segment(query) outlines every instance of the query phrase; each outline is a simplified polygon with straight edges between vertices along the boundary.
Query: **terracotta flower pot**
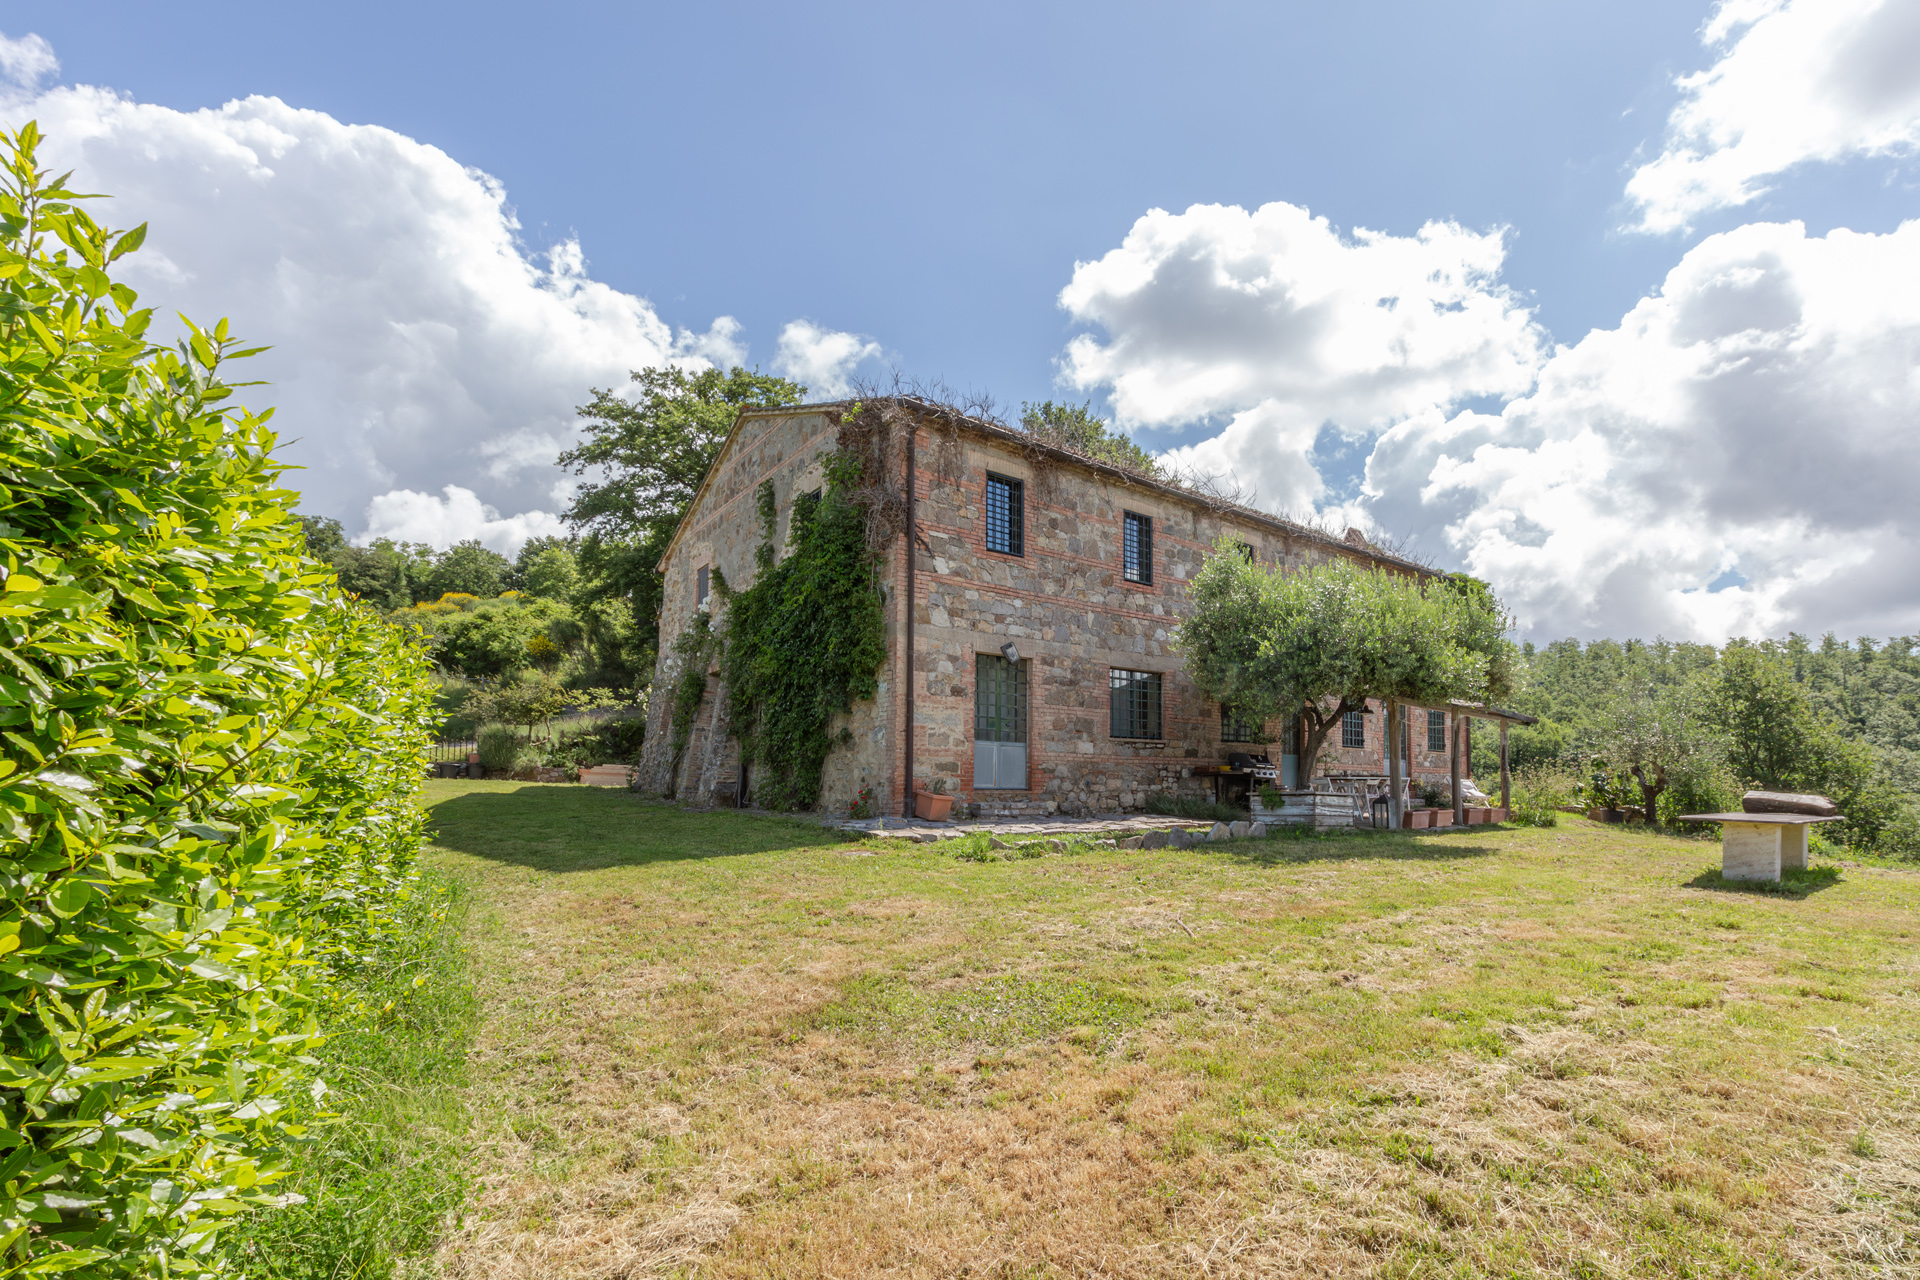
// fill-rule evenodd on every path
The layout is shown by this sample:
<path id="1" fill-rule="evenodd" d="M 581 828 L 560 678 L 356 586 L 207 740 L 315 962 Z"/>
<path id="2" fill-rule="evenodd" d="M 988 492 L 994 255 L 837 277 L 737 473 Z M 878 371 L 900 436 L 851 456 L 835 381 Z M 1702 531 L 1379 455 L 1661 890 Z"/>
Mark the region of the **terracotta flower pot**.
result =
<path id="1" fill-rule="evenodd" d="M 1509 814 L 1508 809 L 1500 807 L 1492 807 L 1487 810 L 1488 822 L 1496 824 L 1507 821 Z"/>
<path id="2" fill-rule="evenodd" d="M 1454 812 L 1450 809 L 1436 809 L 1428 811 L 1430 818 L 1430 825 L 1434 827 L 1451 827 L 1454 822 Z"/>
<path id="3" fill-rule="evenodd" d="M 1403 812 L 1403 818 L 1404 826 L 1408 829 L 1423 829 L 1430 826 L 1433 811 L 1424 809 L 1411 809 Z"/>
<path id="4" fill-rule="evenodd" d="M 915 813 L 918 818 L 935 821 L 946 821 L 950 813 L 954 800 L 952 796 L 932 793 L 922 790 L 915 792 Z"/>

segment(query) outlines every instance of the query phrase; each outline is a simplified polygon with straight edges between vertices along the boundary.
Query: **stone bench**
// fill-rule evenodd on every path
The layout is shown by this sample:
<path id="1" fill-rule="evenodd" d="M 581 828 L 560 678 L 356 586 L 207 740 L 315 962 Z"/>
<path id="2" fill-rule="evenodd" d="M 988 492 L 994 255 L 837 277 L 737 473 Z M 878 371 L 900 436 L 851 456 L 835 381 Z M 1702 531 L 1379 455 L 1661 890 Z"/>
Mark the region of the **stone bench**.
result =
<path id="1" fill-rule="evenodd" d="M 1727 880 L 1780 881 L 1783 870 L 1806 870 L 1808 853 L 1807 828 L 1815 824 L 1841 820 L 1837 817 L 1821 817 L 1804 814 L 1743 812 L 1680 815 L 1680 821 L 1717 822 L 1723 825 L 1722 874 Z"/>

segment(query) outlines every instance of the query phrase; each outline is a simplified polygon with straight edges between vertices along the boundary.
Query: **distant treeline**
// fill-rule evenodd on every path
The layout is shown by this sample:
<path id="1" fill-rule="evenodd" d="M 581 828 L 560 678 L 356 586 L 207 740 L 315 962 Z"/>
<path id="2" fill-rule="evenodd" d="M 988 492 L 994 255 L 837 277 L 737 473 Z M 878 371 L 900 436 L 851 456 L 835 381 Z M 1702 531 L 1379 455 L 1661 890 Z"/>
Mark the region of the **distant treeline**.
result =
<path id="1" fill-rule="evenodd" d="M 1756 717 L 1735 734 L 1727 759 L 1741 782 L 1799 783 L 1811 787 L 1830 766 L 1796 765 L 1784 757 L 1804 749 L 1829 761 L 1843 757 L 1856 775 L 1867 760 L 1879 793 L 1900 792 L 1910 811 L 1920 807 L 1920 636 L 1844 641 L 1831 634 L 1817 641 L 1792 633 L 1783 640 L 1733 641 L 1724 647 L 1663 641 L 1565 640 L 1521 649 L 1513 708 L 1542 718 L 1540 725 L 1512 731 L 1511 748 L 1515 767 L 1583 766 L 1606 737 L 1607 724 L 1624 690 L 1700 689 L 1702 707 L 1720 706 L 1723 720 L 1742 704 L 1757 707 Z M 1481 734 L 1475 742 L 1476 765 L 1491 763 L 1492 734 Z"/>

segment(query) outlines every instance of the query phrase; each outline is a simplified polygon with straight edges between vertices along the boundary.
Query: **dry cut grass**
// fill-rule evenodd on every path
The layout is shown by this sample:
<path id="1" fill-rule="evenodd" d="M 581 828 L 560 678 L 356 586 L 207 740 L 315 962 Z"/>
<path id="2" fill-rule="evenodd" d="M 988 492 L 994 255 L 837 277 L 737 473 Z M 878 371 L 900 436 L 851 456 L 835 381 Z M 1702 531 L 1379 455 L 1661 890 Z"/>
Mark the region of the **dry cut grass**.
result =
<path id="1" fill-rule="evenodd" d="M 1781 895 L 1734 891 L 1703 875 L 1715 846 L 1597 826 L 1272 840 L 1149 852 L 1085 849 L 980 862 L 965 846 L 851 847 L 801 825 L 731 813 L 693 814 L 609 792 L 522 783 L 432 783 L 443 867 L 472 883 L 485 1018 L 473 1071 L 482 1193 L 437 1260 L 454 1277 L 822 1276 L 1920 1275 L 1919 873 L 1850 865 Z"/>

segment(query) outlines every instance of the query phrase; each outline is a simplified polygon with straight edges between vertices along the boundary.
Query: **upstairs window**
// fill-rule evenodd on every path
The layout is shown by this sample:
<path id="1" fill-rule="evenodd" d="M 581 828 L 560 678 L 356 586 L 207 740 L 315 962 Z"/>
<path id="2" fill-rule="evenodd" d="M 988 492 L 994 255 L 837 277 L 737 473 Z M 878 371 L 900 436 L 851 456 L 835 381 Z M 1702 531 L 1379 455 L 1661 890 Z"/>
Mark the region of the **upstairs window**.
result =
<path id="1" fill-rule="evenodd" d="M 1255 549 L 1250 543 L 1238 542 L 1234 543 L 1245 562 L 1250 565 L 1255 563 L 1257 558 Z"/>
<path id="2" fill-rule="evenodd" d="M 1343 715 L 1341 728 L 1342 744 L 1343 749 L 1358 749 L 1366 747 L 1364 713 L 1359 711 L 1349 711 Z"/>
<path id="3" fill-rule="evenodd" d="M 1427 713 L 1427 751 L 1432 752 L 1442 752 L 1447 749 L 1446 730 L 1446 712 L 1430 709 Z"/>
<path id="4" fill-rule="evenodd" d="M 696 571 L 696 608 L 704 605 L 709 595 L 710 583 L 710 567 L 702 565 Z"/>
<path id="5" fill-rule="evenodd" d="M 1258 741 L 1258 731 L 1261 726 L 1255 723 L 1252 719 L 1241 714 L 1238 709 L 1222 704 L 1220 709 L 1221 719 L 1221 742 L 1226 743 L 1252 743 Z"/>
<path id="6" fill-rule="evenodd" d="M 1110 669 L 1110 736 L 1115 738 L 1162 739 L 1162 677 L 1160 673 Z"/>
<path id="7" fill-rule="evenodd" d="M 1123 576 L 1128 581 L 1143 584 L 1152 584 L 1152 551 L 1153 533 L 1151 517 L 1130 512 L 1123 512 Z"/>
<path id="8" fill-rule="evenodd" d="M 986 481 L 986 547 L 989 551 L 1015 556 L 1023 556 L 1023 483 L 1019 480 L 988 473 Z"/>

